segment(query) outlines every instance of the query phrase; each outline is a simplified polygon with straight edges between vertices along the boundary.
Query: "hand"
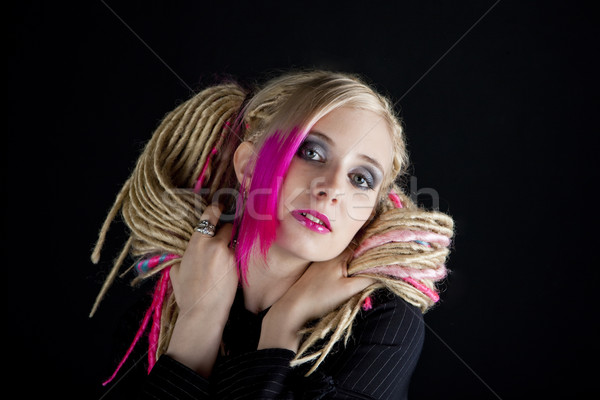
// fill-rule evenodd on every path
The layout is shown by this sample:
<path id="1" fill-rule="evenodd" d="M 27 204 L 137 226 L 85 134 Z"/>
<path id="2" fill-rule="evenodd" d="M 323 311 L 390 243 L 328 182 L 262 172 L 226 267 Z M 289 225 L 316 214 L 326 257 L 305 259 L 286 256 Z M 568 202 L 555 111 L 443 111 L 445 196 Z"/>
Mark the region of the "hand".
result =
<path id="1" fill-rule="evenodd" d="M 263 321 L 263 328 L 258 348 L 282 347 L 297 351 L 300 339 L 297 333 L 308 321 L 321 317 L 339 306 L 356 294 L 360 292 L 373 283 L 374 279 L 363 277 L 348 277 L 347 266 L 352 253 L 345 251 L 337 257 L 328 261 L 312 263 L 303 274 L 270 309 Z"/>
<path id="2" fill-rule="evenodd" d="M 233 302 L 238 285 L 238 278 L 233 251 L 228 247 L 232 230 L 232 224 L 225 224 L 211 237 L 198 232 L 194 232 L 189 242 L 180 264 L 173 266 L 170 272 L 171 281 L 181 316 L 200 312 L 204 309 L 219 311 L 227 310 L 227 314 Z M 200 220 L 209 220 L 211 224 L 216 225 L 221 211 L 217 205 L 211 205 L 206 208 Z"/>
<path id="3" fill-rule="evenodd" d="M 228 248 L 232 229 L 231 224 L 225 224 L 213 238 L 195 231 L 192 236 L 180 263 L 172 267 L 170 275 L 176 301 L 180 310 L 166 354 L 193 369 L 206 378 L 210 376 L 220 345 L 223 332 L 238 286 L 238 280 L 233 251 Z M 217 224 L 220 213 L 219 206 L 208 206 L 200 220 L 209 220 L 211 224 Z"/>

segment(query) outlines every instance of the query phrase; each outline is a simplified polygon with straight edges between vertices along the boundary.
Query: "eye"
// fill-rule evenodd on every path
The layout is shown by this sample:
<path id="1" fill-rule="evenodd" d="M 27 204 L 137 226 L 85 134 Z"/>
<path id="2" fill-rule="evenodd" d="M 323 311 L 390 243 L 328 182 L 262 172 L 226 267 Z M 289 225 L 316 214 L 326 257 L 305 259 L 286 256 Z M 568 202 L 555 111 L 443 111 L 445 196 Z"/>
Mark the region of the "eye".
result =
<path id="1" fill-rule="evenodd" d="M 375 185 L 372 176 L 369 174 L 355 173 L 351 173 L 350 176 L 351 181 L 353 185 L 364 190 L 373 189 Z"/>
<path id="2" fill-rule="evenodd" d="M 319 158 L 319 156 L 317 152 L 315 150 L 311 149 L 305 149 L 303 155 L 308 159 L 314 159 L 312 160 Z"/>
<path id="3" fill-rule="evenodd" d="M 318 144 L 307 141 L 301 145 L 298 151 L 298 156 L 306 160 L 312 161 L 323 162 L 325 161 L 324 150 Z"/>

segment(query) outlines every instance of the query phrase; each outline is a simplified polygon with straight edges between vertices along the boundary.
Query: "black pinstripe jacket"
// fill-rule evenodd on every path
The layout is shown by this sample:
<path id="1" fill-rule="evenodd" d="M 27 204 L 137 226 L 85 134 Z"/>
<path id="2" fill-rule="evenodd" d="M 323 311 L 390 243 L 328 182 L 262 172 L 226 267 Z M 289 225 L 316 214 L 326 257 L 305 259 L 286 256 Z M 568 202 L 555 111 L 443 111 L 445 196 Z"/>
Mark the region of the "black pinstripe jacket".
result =
<path id="1" fill-rule="evenodd" d="M 421 312 L 415 307 L 386 291 L 379 291 L 373 298 L 373 309 L 361 312 L 354 325 L 352 338 L 345 347 L 341 343 L 326 359 L 316 372 L 308 377 L 304 377 L 305 368 L 290 368 L 289 363 L 296 353 L 286 349 L 272 349 L 256 350 L 262 318 L 268 310 L 256 315 L 245 310 L 239 295 L 233 307 L 231 317 L 224 334 L 224 341 L 230 344 L 227 356 L 219 357 L 209 381 L 168 356 L 160 357 L 146 381 L 142 398 L 149 399 L 372 399 L 406 399 L 410 378 L 415 368 L 422 348 L 424 336 L 424 324 Z"/>

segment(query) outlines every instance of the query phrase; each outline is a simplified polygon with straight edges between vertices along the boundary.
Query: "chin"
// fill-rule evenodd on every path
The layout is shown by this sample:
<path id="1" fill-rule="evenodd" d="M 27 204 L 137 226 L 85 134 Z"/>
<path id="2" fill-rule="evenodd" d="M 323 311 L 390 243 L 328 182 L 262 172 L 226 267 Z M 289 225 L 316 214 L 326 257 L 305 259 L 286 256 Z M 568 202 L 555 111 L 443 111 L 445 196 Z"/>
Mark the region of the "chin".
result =
<path id="1" fill-rule="evenodd" d="M 280 242 L 276 241 L 273 246 L 295 258 L 304 260 L 308 262 L 318 262 L 330 260 L 336 257 L 343 252 L 344 248 L 338 251 L 332 251 L 332 246 L 326 246 L 326 243 L 321 242 L 317 244 L 308 242 L 301 243 L 303 242 L 298 239 L 291 243 Z"/>
<path id="2" fill-rule="evenodd" d="M 316 233 L 308 232 L 306 228 L 294 221 L 290 221 L 289 225 L 285 223 L 280 225 L 280 229 L 277 233 L 277 237 L 273 245 L 293 257 L 311 262 L 317 262 L 330 260 L 336 257 L 344 251 L 350 242 L 340 245 L 340 238 L 335 236 L 331 233 L 323 235 Z"/>

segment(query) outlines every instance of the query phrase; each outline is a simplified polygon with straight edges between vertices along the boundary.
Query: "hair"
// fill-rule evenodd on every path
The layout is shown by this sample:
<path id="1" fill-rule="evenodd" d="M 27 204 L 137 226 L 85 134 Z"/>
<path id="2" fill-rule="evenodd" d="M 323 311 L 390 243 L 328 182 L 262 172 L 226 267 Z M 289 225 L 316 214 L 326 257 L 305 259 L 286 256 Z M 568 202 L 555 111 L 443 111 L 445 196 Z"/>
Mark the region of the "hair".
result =
<path id="1" fill-rule="evenodd" d="M 168 268 L 179 261 L 205 207 L 225 189 L 236 188 L 237 195 L 221 200 L 226 210 L 235 211 L 233 235 L 236 241 L 235 254 L 241 278 L 245 278 L 250 257 L 266 255 L 276 236 L 278 194 L 290 162 L 313 125 L 326 114 L 340 107 L 352 107 L 375 112 L 388 127 L 394 146 L 392 169 L 385 177 L 372 218 L 358 233 L 349 245 L 355 254 L 348 266 L 349 276 L 370 276 L 376 282 L 317 321 L 311 321 L 300 333 L 304 338 L 291 366 L 312 363 L 307 375 L 313 373 L 339 341 L 346 343 L 351 336 L 353 322 L 360 311 L 371 304 L 371 296 L 377 289 L 386 289 L 426 312 L 438 299 L 436 284 L 447 276 L 445 264 L 453 231 L 453 219 L 444 213 L 420 208 L 403 192 L 398 182 L 409 164 L 402 125 L 389 100 L 375 91 L 362 78 L 350 74 L 317 70 L 286 73 L 250 91 L 235 82 L 225 82 L 204 89 L 166 115 L 143 150 L 131 175 L 121 189 L 101 229 L 91 259 L 97 264 L 109 227 L 120 211 L 129 232 L 129 237 L 106 279 L 91 311 L 92 316 L 127 258 L 132 257 L 138 273 L 132 285 L 161 273 L 152 304 L 132 345 L 136 342 L 152 315 L 153 323 L 150 334 L 150 366 L 166 350 L 178 315 L 177 303 L 168 281 Z M 239 185 L 232 166 L 233 152 L 242 141 L 252 142 L 259 151 L 250 167 L 254 172 L 249 185 L 245 177 Z M 254 213 L 244 212 L 247 206 L 243 193 L 268 193 L 252 205 Z"/>

